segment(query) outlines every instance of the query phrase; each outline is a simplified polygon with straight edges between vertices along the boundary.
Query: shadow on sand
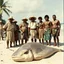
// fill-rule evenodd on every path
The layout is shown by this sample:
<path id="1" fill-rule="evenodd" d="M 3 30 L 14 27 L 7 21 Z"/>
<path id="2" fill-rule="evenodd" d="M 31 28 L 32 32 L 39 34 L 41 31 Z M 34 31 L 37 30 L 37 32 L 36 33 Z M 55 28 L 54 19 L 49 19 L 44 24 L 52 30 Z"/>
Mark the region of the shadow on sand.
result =
<path id="1" fill-rule="evenodd" d="M 64 46 L 64 42 L 59 44 L 61 45 L 59 46 Z"/>
<path id="2" fill-rule="evenodd" d="M 59 46 L 64 46 L 64 41 L 62 44 L 60 41 Z M 54 45 L 54 42 L 51 42 L 51 45 Z"/>

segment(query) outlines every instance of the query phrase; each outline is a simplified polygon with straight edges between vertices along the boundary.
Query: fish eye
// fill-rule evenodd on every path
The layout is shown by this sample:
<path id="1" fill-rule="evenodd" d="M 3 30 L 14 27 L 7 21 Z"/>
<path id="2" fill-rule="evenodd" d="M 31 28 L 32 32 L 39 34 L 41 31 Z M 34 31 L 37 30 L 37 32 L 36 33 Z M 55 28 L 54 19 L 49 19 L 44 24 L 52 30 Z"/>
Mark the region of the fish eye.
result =
<path id="1" fill-rule="evenodd" d="M 27 51 L 23 54 L 28 54 L 30 52 Z"/>

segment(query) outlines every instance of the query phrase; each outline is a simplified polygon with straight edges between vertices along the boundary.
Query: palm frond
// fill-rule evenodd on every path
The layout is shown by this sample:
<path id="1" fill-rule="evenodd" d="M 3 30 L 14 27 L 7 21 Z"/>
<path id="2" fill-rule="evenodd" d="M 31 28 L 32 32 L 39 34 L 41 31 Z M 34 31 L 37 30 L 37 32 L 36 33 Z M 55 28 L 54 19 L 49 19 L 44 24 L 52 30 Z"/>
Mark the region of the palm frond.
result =
<path id="1" fill-rule="evenodd" d="M 13 6 L 7 6 L 5 7 L 11 8 Z"/>
<path id="2" fill-rule="evenodd" d="M 8 4 L 8 1 L 5 2 L 1 5 L 5 5 L 4 6 Z"/>
<path id="3" fill-rule="evenodd" d="M 3 9 L 4 12 L 9 16 L 10 16 L 6 9 Z"/>
<path id="4" fill-rule="evenodd" d="M 0 0 L 0 6 L 1 10 L 0 8 L 0 14 L 4 12 L 3 11 L 9 16 L 11 15 L 8 13 L 12 13 L 8 8 L 12 7 L 7 5 L 8 3 L 8 1 L 3 2 L 5 1 L 4 0 Z"/>
<path id="5" fill-rule="evenodd" d="M 12 13 L 9 9 L 5 8 L 9 13 Z"/>
<path id="6" fill-rule="evenodd" d="M 2 5 L 4 1 L 5 0 L 0 0 L 0 6 L 2 6 Z"/>
<path id="7" fill-rule="evenodd" d="M 0 8 L 0 14 L 4 13 L 3 12 L 2 8 L 1 10 Z"/>

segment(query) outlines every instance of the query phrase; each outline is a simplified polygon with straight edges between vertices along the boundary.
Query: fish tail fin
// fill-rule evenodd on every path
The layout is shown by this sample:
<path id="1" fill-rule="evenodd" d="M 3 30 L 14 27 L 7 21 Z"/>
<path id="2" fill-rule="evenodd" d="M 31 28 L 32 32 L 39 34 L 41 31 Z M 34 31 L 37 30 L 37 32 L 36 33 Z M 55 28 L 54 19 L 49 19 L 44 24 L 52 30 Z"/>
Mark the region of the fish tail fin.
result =
<path id="1" fill-rule="evenodd" d="M 60 49 L 59 48 L 59 52 L 64 52 L 64 50 Z"/>

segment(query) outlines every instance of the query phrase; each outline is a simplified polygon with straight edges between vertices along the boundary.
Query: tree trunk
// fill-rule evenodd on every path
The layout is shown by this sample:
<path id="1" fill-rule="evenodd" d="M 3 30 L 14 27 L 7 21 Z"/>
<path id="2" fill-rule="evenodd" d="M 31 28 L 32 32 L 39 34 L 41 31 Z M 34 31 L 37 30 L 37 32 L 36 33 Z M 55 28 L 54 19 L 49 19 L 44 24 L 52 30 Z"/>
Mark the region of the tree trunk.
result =
<path id="1" fill-rule="evenodd" d="M 2 14 L 0 14 L 0 20 L 2 20 Z"/>

